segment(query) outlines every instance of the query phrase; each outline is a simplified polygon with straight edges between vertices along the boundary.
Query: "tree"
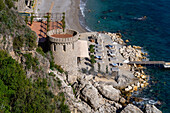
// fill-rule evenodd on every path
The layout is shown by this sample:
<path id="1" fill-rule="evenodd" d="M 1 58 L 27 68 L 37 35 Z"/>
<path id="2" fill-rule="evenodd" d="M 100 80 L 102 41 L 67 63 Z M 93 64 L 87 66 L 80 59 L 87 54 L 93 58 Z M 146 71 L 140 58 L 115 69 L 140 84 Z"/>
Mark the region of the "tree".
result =
<path id="1" fill-rule="evenodd" d="M 61 19 L 62 24 L 63 32 L 65 31 L 65 26 L 66 28 L 65 21 L 65 12 L 63 12 L 62 21 Z"/>
<path id="2" fill-rule="evenodd" d="M 25 21 L 27 25 L 28 22 L 28 16 L 25 16 Z"/>
<path id="3" fill-rule="evenodd" d="M 35 13 L 31 13 L 31 24 L 32 26 L 33 20 L 35 16 L 32 15 Z"/>
<path id="4" fill-rule="evenodd" d="M 50 13 L 47 13 L 47 17 L 46 15 L 47 21 L 47 33 L 50 29 Z"/>
<path id="5" fill-rule="evenodd" d="M 95 62 L 96 64 L 96 61 L 94 55 L 90 55 L 90 59 L 91 57 L 90 61 L 93 66 Z"/>
<path id="6" fill-rule="evenodd" d="M 0 11 L 4 9 L 5 7 L 4 0 L 0 0 Z"/>
<path id="7" fill-rule="evenodd" d="M 94 53 L 95 49 L 94 51 L 94 45 L 90 45 L 89 48 L 90 53 Z"/>

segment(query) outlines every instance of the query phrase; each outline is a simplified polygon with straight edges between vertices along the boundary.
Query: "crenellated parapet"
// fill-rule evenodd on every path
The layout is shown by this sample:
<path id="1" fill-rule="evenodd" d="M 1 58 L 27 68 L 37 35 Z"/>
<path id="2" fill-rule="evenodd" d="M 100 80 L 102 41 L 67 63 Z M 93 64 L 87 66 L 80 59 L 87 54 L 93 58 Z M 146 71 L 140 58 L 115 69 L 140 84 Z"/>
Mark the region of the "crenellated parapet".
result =
<path id="1" fill-rule="evenodd" d="M 77 41 L 78 39 L 78 34 L 77 36 L 78 32 L 77 31 L 66 29 L 64 33 L 62 29 L 55 29 L 50 31 L 47 33 L 47 34 L 49 38 L 49 41 L 52 42 L 62 44 L 73 43 Z M 73 35 L 71 36 L 73 37 L 68 37 L 64 38 L 60 37 L 55 37 L 51 35 L 55 35 L 53 34 L 64 34 L 62 35 L 67 34 Z"/>

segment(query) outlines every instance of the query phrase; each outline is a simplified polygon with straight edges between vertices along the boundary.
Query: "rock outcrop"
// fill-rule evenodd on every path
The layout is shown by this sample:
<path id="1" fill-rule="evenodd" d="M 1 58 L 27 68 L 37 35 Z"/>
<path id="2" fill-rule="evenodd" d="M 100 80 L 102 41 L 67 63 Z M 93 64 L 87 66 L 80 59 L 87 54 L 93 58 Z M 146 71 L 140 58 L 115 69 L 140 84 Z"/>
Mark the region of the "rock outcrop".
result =
<path id="1" fill-rule="evenodd" d="M 86 84 L 82 91 L 81 92 L 82 95 L 81 96 L 82 99 L 86 102 L 95 110 L 96 110 L 104 104 L 104 100 L 102 98 L 99 94 L 97 89 L 92 85 L 90 84 Z"/>
<path id="2" fill-rule="evenodd" d="M 98 113 L 116 113 L 116 106 L 115 108 L 112 104 L 106 103 L 106 104 L 100 107 L 98 111 Z"/>
<path id="3" fill-rule="evenodd" d="M 109 99 L 117 102 L 118 100 L 119 102 L 120 94 L 120 90 L 113 88 L 113 86 L 109 85 L 101 85 L 97 87 L 97 88 L 101 94 L 105 97 Z"/>
<path id="4" fill-rule="evenodd" d="M 145 109 L 145 113 L 163 113 L 153 105 L 146 104 Z"/>
<path id="5" fill-rule="evenodd" d="M 123 113 L 143 113 L 139 108 L 131 104 L 129 104 L 120 112 Z"/>
<path id="6" fill-rule="evenodd" d="M 137 49 L 131 46 L 126 46 L 128 47 L 124 46 L 123 47 L 119 49 L 119 51 L 124 58 L 130 61 L 138 61 L 142 59 L 143 59 L 142 53 L 140 49 Z"/>

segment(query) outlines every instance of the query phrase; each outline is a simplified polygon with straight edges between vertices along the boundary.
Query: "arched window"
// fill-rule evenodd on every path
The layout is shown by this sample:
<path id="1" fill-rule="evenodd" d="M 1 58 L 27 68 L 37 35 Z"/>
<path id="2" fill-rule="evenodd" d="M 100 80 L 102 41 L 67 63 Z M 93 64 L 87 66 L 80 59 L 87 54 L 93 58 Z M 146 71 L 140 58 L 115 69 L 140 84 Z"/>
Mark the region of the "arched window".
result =
<path id="1" fill-rule="evenodd" d="M 56 51 L 56 45 L 54 43 L 54 51 Z"/>
<path id="2" fill-rule="evenodd" d="M 63 45 L 63 50 L 66 51 L 66 45 Z"/>

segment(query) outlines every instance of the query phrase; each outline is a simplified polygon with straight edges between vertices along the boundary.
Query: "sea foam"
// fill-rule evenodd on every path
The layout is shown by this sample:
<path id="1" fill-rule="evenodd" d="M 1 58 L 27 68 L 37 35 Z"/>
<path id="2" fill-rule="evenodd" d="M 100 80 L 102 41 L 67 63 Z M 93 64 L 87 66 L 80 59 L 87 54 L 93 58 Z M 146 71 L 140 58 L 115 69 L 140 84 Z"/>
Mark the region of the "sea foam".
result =
<path id="1" fill-rule="evenodd" d="M 86 14 L 85 16 L 86 6 L 86 4 L 88 0 L 80 0 L 80 4 L 79 7 L 80 5 L 80 10 L 81 14 L 79 18 L 80 18 L 80 24 L 88 31 L 93 31 L 86 25 L 85 18 Z"/>

